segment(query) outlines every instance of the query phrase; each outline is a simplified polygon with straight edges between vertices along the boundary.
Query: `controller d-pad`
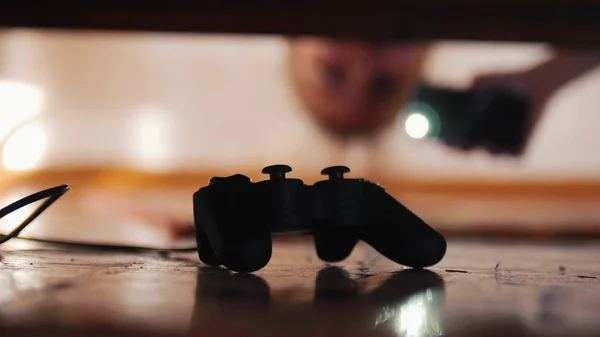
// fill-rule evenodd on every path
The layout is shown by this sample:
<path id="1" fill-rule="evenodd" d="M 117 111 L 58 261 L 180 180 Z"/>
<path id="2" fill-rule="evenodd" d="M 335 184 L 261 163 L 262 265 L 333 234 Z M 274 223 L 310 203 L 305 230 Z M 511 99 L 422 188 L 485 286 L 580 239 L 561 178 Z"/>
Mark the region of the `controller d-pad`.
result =
<path id="1" fill-rule="evenodd" d="M 213 185 L 223 183 L 244 183 L 251 182 L 251 179 L 248 177 L 240 174 L 236 174 L 231 176 L 225 177 L 212 177 L 209 182 L 209 185 Z"/>

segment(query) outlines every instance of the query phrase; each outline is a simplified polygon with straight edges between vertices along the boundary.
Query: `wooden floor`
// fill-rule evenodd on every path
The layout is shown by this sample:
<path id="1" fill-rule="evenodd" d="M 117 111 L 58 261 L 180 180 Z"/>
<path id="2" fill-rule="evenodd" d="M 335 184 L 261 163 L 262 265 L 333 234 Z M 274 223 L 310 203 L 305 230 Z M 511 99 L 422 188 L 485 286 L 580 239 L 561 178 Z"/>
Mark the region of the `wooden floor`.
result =
<path id="1" fill-rule="evenodd" d="M 381 257 L 368 247 L 360 245 L 348 260 L 336 266 L 329 266 L 317 260 L 310 240 L 279 240 L 275 242 L 273 258 L 268 267 L 252 275 L 231 274 L 225 271 L 204 268 L 194 254 L 163 256 L 68 250 L 11 242 L 0 249 L 0 336 L 320 336 L 600 336 L 600 243 L 537 244 L 521 242 L 450 241 L 448 254 L 440 264 L 426 271 L 403 269 Z"/>

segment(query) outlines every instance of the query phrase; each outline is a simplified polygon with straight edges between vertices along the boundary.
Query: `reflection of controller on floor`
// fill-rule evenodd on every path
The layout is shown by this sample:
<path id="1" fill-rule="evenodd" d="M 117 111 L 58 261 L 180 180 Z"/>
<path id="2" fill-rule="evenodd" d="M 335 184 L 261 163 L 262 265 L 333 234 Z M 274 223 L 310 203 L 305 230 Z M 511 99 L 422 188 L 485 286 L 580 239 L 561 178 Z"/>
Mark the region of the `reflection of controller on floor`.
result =
<path id="1" fill-rule="evenodd" d="M 269 180 L 254 183 L 248 177 L 238 174 L 228 177 L 216 177 L 211 179 L 209 185 L 194 193 L 194 214 L 199 256 L 204 263 L 213 266 L 221 265 L 235 272 L 254 272 L 264 267 L 271 259 L 272 245 L 271 233 L 310 231 L 314 233 L 317 254 L 323 261 L 334 262 L 343 260 L 349 256 L 358 240 L 363 240 L 389 259 L 406 266 L 421 268 L 437 264 L 446 253 L 446 241 L 441 235 L 388 194 L 381 186 L 362 179 L 348 179 L 343 177 L 350 169 L 342 166 L 328 167 L 321 172 L 330 178 L 307 187 L 300 179 L 286 178 L 285 174 L 292 170 L 287 165 L 275 165 L 264 168 L 262 172 L 271 175 Z"/>
<path id="2" fill-rule="evenodd" d="M 318 271 L 313 289 L 289 285 L 272 288 L 270 275 L 263 278 L 255 274 L 232 273 L 222 268 L 198 268 L 195 303 L 188 335 L 205 335 L 206 331 L 225 332 L 229 335 L 239 335 L 239 331 L 259 331 L 266 336 L 308 335 L 341 336 L 444 336 L 443 323 L 441 315 L 445 299 L 445 283 L 441 276 L 429 270 L 407 269 L 383 276 L 379 275 L 366 279 L 355 277 L 346 270 L 336 267 L 328 267 Z"/>

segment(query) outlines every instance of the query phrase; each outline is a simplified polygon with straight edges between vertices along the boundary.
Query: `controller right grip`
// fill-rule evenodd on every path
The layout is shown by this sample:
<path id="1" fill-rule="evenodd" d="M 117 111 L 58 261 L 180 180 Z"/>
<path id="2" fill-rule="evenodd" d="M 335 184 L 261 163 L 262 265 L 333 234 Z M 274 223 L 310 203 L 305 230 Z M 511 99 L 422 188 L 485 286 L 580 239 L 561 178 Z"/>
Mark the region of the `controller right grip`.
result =
<path id="1" fill-rule="evenodd" d="M 447 244 L 443 236 L 427 224 L 421 219 L 385 192 L 378 193 L 367 199 L 371 207 L 369 225 L 364 228 L 360 238 L 384 256 L 397 263 L 414 268 L 422 268 L 434 265 L 441 261 L 446 252 Z"/>

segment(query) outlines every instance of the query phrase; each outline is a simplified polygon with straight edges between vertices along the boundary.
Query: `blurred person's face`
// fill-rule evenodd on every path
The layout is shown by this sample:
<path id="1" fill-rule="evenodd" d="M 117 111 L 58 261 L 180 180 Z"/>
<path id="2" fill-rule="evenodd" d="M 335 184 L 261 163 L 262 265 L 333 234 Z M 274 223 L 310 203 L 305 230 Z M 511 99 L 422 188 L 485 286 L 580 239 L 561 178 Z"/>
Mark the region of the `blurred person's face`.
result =
<path id="1" fill-rule="evenodd" d="M 401 109 L 402 103 L 419 73 L 424 51 L 421 46 L 409 44 L 397 44 L 379 45 L 348 41 L 340 41 L 300 38 L 292 41 L 290 59 L 293 84 L 300 99 L 307 109 L 326 130 L 337 136 L 347 137 L 359 134 L 375 133 L 383 126 L 391 121 Z"/>

